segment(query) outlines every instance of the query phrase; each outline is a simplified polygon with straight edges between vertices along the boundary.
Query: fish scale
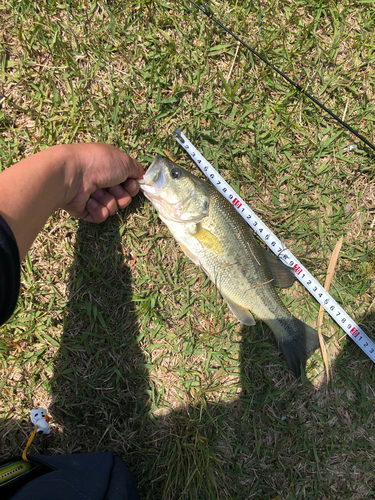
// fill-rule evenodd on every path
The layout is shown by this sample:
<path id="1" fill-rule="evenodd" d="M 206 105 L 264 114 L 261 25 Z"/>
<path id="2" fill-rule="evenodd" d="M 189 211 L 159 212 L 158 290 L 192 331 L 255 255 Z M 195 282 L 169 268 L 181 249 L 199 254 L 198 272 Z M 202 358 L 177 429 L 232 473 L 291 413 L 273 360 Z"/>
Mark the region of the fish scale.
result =
<path id="1" fill-rule="evenodd" d="M 279 327 L 280 337 L 289 338 L 285 331 L 285 323 L 291 322 L 293 317 L 284 305 L 272 284 L 273 278 L 260 246 L 256 242 L 247 225 L 238 215 L 231 204 L 226 200 L 212 187 L 208 186 L 211 195 L 209 215 L 203 219 L 201 225 L 212 232 L 220 241 L 224 240 L 226 246 L 223 257 L 213 258 L 212 252 L 205 251 L 201 245 L 199 256 L 202 267 L 211 278 L 221 293 L 232 298 L 234 302 L 249 310 L 264 322 L 271 321 L 275 322 L 277 318 L 284 321 L 284 327 Z M 234 235 L 228 239 L 228 234 Z M 200 248 L 196 248 L 197 255 Z"/>
<path id="2" fill-rule="evenodd" d="M 212 252 L 202 252 L 201 262 L 203 267 L 224 294 L 231 295 L 235 301 L 245 307 L 249 308 L 262 319 L 263 314 L 262 305 L 256 307 L 256 300 L 262 293 L 264 288 L 269 287 L 272 277 L 259 246 L 255 241 L 248 228 L 229 203 L 213 188 L 209 186 L 211 198 L 209 216 L 205 217 L 202 222 L 203 227 L 210 230 L 220 241 L 224 239 L 225 247 L 223 256 L 218 258 L 222 269 L 218 273 L 217 284 L 215 278 L 215 265 L 213 265 Z M 280 298 L 273 292 L 273 298 L 281 304 Z M 233 235 L 228 239 L 228 234 Z"/>

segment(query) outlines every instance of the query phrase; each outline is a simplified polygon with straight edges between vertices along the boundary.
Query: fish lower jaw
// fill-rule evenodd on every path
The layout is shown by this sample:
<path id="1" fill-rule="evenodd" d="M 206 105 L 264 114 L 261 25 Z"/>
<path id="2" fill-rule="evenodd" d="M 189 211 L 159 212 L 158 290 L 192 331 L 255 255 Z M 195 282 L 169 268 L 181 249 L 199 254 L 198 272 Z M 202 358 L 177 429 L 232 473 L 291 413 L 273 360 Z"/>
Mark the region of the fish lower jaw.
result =
<path id="1" fill-rule="evenodd" d="M 141 182 L 138 182 L 140 186 L 140 188 L 145 195 L 146 197 L 147 195 L 148 194 L 156 196 L 156 191 L 153 187 L 152 185 L 145 184 Z"/>

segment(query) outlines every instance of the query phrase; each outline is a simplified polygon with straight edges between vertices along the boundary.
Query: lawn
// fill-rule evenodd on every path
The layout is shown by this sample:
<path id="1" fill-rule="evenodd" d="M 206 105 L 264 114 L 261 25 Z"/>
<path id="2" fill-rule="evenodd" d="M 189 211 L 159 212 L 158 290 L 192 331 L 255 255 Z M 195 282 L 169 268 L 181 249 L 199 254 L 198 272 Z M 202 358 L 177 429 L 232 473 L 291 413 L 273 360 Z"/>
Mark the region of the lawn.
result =
<path id="1" fill-rule="evenodd" d="M 0 458 L 21 454 L 33 429 L 28 414 L 36 403 L 46 408 L 51 419 L 51 435 L 35 437 L 30 452 L 46 454 L 79 453 L 110 450 L 119 454 L 131 468 L 143 499 L 362 499 L 375 497 L 375 440 L 374 415 L 375 372 L 373 363 L 325 313 L 322 332 L 330 338 L 327 347 L 332 376 L 328 383 L 320 350 L 311 357 L 305 374 L 298 380 L 293 377 L 268 328 L 258 320 L 256 327 L 243 327 L 234 317 L 208 277 L 185 257 L 150 203 L 140 193 L 127 208 L 100 225 L 85 223 L 60 210 L 48 220 L 22 266 L 21 291 L 16 313 L 0 330 Z M 186 0 L 88 1 L 5 0 L 0 7 L 0 170 L 37 151 L 59 143 L 99 141 L 112 143 L 136 158 L 147 168 L 156 154 L 168 156 L 199 175 L 199 170 L 171 136 L 179 126 L 208 160 L 320 282 L 324 282 L 331 254 L 341 235 L 343 242 L 330 293 L 371 338 L 375 340 L 375 195 L 374 152 L 247 51 Z M 213 1 L 209 6 L 217 17 L 265 57 L 374 144 L 375 5 L 368 1 Z M 299 282 L 279 294 L 292 313 L 314 327 L 320 307 Z"/>

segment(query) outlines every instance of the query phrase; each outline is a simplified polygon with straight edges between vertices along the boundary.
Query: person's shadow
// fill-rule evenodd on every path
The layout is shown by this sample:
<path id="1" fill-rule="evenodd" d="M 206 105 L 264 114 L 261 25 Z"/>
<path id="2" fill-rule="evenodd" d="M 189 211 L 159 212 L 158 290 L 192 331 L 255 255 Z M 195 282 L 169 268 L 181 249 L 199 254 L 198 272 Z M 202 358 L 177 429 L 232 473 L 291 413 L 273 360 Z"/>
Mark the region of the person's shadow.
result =
<path id="1" fill-rule="evenodd" d="M 144 216 L 145 202 L 141 193 L 126 210 L 99 225 L 80 222 L 74 246 L 75 260 L 69 271 L 69 304 L 64 321 L 64 332 L 54 374 L 52 413 L 62 432 L 43 440 L 47 455 L 54 449 L 61 453 L 79 453 L 101 451 L 111 451 L 119 454 L 131 468 L 143 496 L 151 498 L 176 498 L 187 486 L 189 495 L 195 489 L 202 498 L 220 498 L 218 488 L 227 487 L 230 480 L 235 491 L 236 477 L 228 473 L 234 466 L 226 448 L 228 442 L 223 430 L 237 429 L 232 436 L 237 443 L 239 426 L 246 434 L 246 439 L 233 450 L 233 458 L 248 448 L 253 432 L 251 416 L 266 405 L 276 380 L 295 385 L 293 375 L 288 371 L 269 330 L 260 322 L 250 331 L 248 327 L 237 328 L 235 338 L 242 389 L 240 399 L 232 398 L 232 402 L 215 403 L 213 397 L 204 397 L 199 402 L 187 391 L 182 404 L 161 415 L 154 411 L 153 404 L 158 386 L 148 375 L 151 365 L 147 357 L 147 349 L 143 351 L 138 347 L 149 324 L 143 323 L 142 309 L 152 307 L 147 289 L 141 289 L 134 275 L 141 273 L 142 259 L 136 256 L 147 253 L 149 247 L 147 241 L 154 236 L 144 222 L 157 217 L 150 204 L 148 218 Z M 173 258 L 168 251 L 162 257 L 162 268 Z M 207 335 L 215 335 L 207 322 L 202 322 Z M 162 319 L 162 324 L 170 328 L 172 321 L 167 317 Z M 170 239 L 169 231 L 158 221 L 165 234 L 165 240 Z M 190 318 L 194 328 L 202 318 Z M 191 342 L 200 342 L 202 331 Z M 147 278 L 147 270 L 143 269 L 143 283 Z M 172 378 L 168 390 L 175 391 Z M 132 247 L 136 237 L 140 246 Z M 156 304 L 155 314 L 161 316 Z M 134 300 L 139 303 L 137 314 Z M 167 491 L 163 492 L 167 476 Z M 214 374 L 211 382 L 217 385 Z M 216 299 L 221 302 L 219 293 Z M 229 321 L 236 322 L 231 316 Z"/>

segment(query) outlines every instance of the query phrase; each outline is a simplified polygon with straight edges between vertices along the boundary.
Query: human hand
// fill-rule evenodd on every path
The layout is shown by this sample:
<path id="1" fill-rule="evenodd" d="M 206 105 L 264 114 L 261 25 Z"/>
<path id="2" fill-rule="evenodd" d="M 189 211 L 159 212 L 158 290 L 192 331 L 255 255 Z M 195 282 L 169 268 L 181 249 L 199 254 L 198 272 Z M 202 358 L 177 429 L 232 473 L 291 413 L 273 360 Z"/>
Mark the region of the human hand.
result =
<path id="1" fill-rule="evenodd" d="M 110 145 L 102 143 L 89 143 L 85 144 L 75 144 L 59 146 L 65 148 L 69 159 L 66 163 L 66 181 L 69 187 L 64 200 L 60 207 L 68 211 L 71 215 L 79 217 L 87 221 L 98 223 L 102 222 L 118 210 L 126 207 L 139 190 L 139 184 L 133 179 L 139 179 L 143 177 L 144 171 L 140 163 L 125 153 Z"/>
<path id="2" fill-rule="evenodd" d="M 20 258 L 22 260 L 47 219 L 57 208 L 63 208 L 73 215 L 92 222 L 101 222 L 120 208 L 127 206 L 139 189 L 135 179 L 143 178 L 144 172 L 142 166 L 123 152 L 112 146 L 98 143 L 57 145 L 26 158 L 0 173 L 0 214 L 10 227 L 17 242 Z"/>

